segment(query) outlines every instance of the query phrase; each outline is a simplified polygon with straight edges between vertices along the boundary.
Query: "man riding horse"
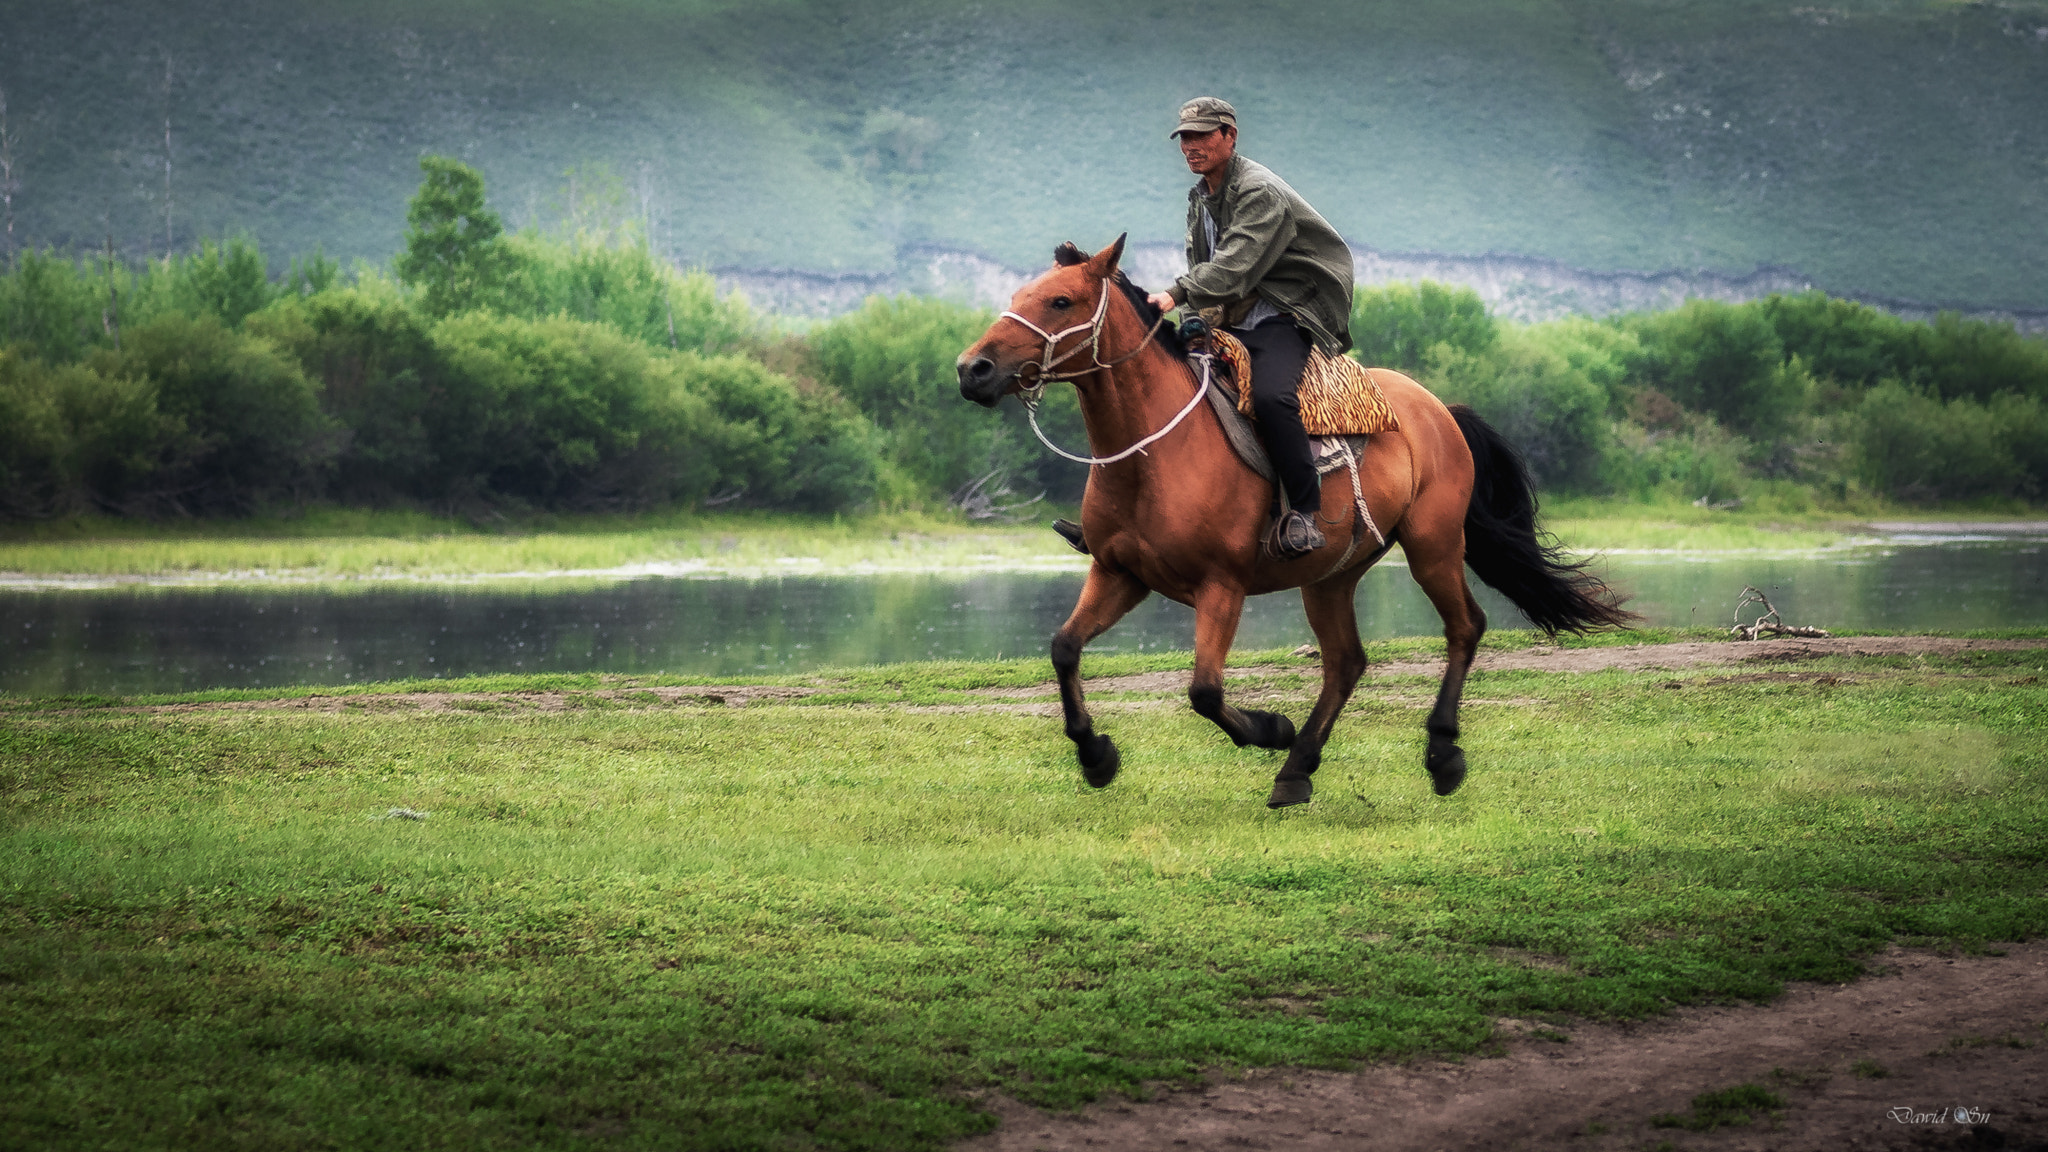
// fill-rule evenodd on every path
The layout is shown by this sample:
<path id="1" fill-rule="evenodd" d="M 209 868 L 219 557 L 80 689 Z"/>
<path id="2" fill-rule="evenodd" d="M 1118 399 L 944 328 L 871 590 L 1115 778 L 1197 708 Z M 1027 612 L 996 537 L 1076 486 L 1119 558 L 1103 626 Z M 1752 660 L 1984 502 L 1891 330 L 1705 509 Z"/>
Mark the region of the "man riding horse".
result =
<path id="1" fill-rule="evenodd" d="M 1164 312 L 1186 305 L 1234 332 L 1250 352 L 1253 415 L 1289 506 L 1268 535 L 1268 549 L 1279 560 L 1303 556 L 1326 544 L 1316 523 L 1322 487 L 1299 411 L 1297 390 L 1313 344 L 1334 357 L 1349 349 L 1354 266 L 1348 244 L 1300 195 L 1270 170 L 1238 153 L 1235 109 L 1221 98 L 1201 97 L 1182 105 L 1174 132 L 1189 169 L 1202 178 L 1188 193 L 1186 248 L 1189 269 L 1171 287 L 1148 298 Z M 1078 527 L 1063 521 L 1054 526 L 1083 550 Z"/>

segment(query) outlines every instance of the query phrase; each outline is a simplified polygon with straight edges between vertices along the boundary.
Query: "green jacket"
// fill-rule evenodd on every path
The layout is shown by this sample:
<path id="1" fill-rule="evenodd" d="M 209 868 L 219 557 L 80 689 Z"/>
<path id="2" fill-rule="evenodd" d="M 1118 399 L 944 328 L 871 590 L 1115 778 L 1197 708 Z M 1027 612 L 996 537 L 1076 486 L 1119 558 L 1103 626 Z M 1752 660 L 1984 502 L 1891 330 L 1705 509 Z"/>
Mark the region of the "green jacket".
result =
<path id="1" fill-rule="evenodd" d="M 1186 246 L 1189 272 L 1177 279 L 1170 294 L 1197 309 L 1230 305 L 1256 293 L 1296 319 L 1331 356 L 1340 354 L 1352 347 L 1349 326 L 1354 280 L 1350 249 L 1336 231 L 1296 191 L 1265 167 L 1240 155 L 1233 157 L 1217 196 L 1207 196 L 1200 180 L 1189 193 Z M 1212 253 L 1200 216 L 1205 207 L 1216 223 L 1218 242 Z"/>

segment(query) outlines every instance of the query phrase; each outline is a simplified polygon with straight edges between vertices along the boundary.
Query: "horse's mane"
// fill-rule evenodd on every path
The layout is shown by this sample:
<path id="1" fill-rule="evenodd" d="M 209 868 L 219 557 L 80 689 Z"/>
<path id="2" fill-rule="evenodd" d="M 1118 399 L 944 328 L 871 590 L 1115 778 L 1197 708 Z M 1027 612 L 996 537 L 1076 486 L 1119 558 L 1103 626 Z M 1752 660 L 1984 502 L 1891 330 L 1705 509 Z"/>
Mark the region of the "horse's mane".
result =
<path id="1" fill-rule="evenodd" d="M 1120 267 L 1111 282 L 1121 290 L 1136 312 L 1142 323 L 1149 329 L 1157 326 L 1153 338 L 1178 359 L 1185 359 L 1188 354 L 1174 324 L 1158 324 L 1162 312 L 1149 302 L 1146 291 L 1132 282 Z M 1069 241 L 1054 249 L 1055 263 L 1062 266 L 1072 266 L 1085 263 L 1088 257 Z"/>

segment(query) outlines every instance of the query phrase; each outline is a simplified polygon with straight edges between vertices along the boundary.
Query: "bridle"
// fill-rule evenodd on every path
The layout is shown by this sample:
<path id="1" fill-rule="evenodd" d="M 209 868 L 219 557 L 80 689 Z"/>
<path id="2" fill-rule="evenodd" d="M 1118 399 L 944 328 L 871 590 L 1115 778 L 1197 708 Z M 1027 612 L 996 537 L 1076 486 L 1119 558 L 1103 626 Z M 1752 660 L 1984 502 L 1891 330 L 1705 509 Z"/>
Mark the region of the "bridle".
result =
<path id="1" fill-rule="evenodd" d="M 999 319 L 1013 319 L 1046 341 L 1037 365 L 1038 371 L 1029 384 L 1020 384 L 1019 395 L 1032 430 L 1046 447 L 1067 460 L 1098 466 L 1118 462 L 1133 455 L 1170 433 L 1196 408 L 1208 392 L 1213 359 L 1199 355 L 1203 366 L 1201 384 L 1192 400 L 1163 427 L 1114 455 L 1103 457 L 1082 456 L 1065 451 L 1049 439 L 1036 421 L 1036 411 L 1047 381 L 1076 379 L 1115 367 L 1137 356 L 1167 321 L 1163 311 L 1152 327 L 1131 351 L 1106 362 L 1101 359 L 1101 344 L 1112 285 L 1107 276 L 1099 284 L 1099 300 L 1092 319 L 1053 334 L 1015 311 L 1003 310 Z M 1085 350 L 1089 350 L 1091 363 L 1086 367 L 1062 372 L 1055 369 Z M 1057 345 L 1067 337 L 1086 331 L 1089 339 L 1056 356 Z"/>

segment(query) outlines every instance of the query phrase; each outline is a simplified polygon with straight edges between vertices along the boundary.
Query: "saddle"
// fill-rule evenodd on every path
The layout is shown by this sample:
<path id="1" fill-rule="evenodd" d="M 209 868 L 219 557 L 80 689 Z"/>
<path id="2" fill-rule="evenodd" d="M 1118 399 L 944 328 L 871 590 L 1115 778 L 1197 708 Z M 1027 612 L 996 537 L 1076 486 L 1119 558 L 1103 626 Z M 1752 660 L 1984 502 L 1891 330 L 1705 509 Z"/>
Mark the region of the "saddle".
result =
<path id="1" fill-rule="evenodd" d="M 1371 371 L 1347 356 L 1332 356 L 1318 347 L 1312 348 L 1297 393 L 1304 430 L 1311 436 L 1353 436 L 1398 430 L 1398 421 Z M 1250 387 L 1251 371 L 1249 352 L 1239 339 L 1221 328 L 1212 328 L 1207 334 L 1219 366 L 1226 368 L 1236 395 L 1236 411 L 1249 418 L 1253 416 Z"/>
<path id="2" fill-rule="evenodd" d="M 1318 477 L 1343 469 L 1349 471 L 1358 525 L 1368 530 L 1383 550 L 1388 542 L 1367 507 L 1357 470 L 1372 434 L 1398 429 L 1398 421 L 1371 371 L 1347 357 L 1332 357 L 1313 347 L 1297 393 L 1305 431 L 1309 434 L 1314 466 Z M 1275 471 L 1253 426 L 1250 357 L 1245 345 L 1233 335 L 1205 323 L 1195 326 L 1190 350 L 1212 360 L 1210 402 L 1234 451 L 1262 480 L 1276 482 Z M 1347 565 L 1360 545 L 1360 534 L 1355 531 L 1331 574 Z M 1270 538 L 1282 521 L 1277 516 L 1267 530 Z M 1284 509 L 1286 493 L 1278 493 Z"/>

